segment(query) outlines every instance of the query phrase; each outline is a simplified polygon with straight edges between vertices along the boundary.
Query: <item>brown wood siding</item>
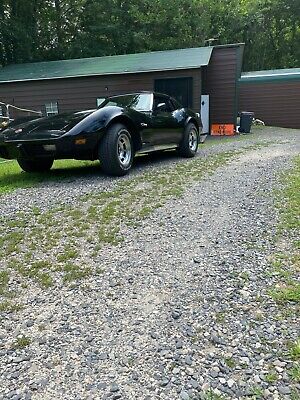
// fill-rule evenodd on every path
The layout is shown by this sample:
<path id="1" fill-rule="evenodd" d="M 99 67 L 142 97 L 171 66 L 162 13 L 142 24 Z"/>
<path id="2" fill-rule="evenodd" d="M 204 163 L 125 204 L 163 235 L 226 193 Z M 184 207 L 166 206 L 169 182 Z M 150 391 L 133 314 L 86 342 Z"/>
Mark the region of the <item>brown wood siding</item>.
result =
<path id="1" fill-rule="evenodd" d="M 92 77 L 72 78 L 35 81 L 26 82 L 6 83 L 0 84 L 0 101 L 8 103 L 24 108 L 45 111 L 45 103 L 57 100 L 60 112 L 64 112 L 94 108 L 96 107 L 96 98 L 106 97 L 107 96 L 145 90 L 154 91 L 154 79 L 193 77 L 193 109 L 198 112 L 200 108 L 201 80 L 201 74 L 200 69 L 146 73 Z"/>
<path id="2" fill-rule="evenodd" d="M 210 124 L 221 124 L 225 123 L 236 124 L 236 103 L 237 99 L 236 95 L 237 91 L 237 82 L 239 71 L 239 46 L 234 46 L 230 47 L 226 47 L 214 48 L 211 60 L 209 66 L 203 69 L 202 79 L 203 81 L 203 87 L 202 94 L 210 94 Z"/>
<path id="3" fill-rule="evenodd" d="M 252 111 L 255 113 L 255 117 L 264 121 L 266 125 L 290 128 L 300 128 L 300 80 L 294 81 L 285 82 L 281 81 L 275 82 L 247 83 L 240 83 L 239 109 L 242 111 Z"/>

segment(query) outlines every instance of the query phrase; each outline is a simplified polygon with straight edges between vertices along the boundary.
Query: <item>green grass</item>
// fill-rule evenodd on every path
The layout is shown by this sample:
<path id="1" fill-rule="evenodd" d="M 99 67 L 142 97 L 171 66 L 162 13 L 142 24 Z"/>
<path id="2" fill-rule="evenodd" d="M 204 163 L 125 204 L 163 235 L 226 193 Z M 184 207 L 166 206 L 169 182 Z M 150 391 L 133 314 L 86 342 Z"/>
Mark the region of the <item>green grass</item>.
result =
<path id="1" fill-rule="evenodd" d="M 269 294 L 278 304 L 281 318 L 288 327 L 291 322 L 292 326 L 299 313 L 300 295 L 300 283 L 299 279 L 300 263 L 299 241 L 300 229 L 300 156 L 297 156 L 294 160 L 293 166 L 290 171 L 284 173 L 281 178 L 282 188 L 276 192 L 276 202 L 279 213 L 280 221 L 278 228 L 278 235 L 276 239 L 282 243 L 280 252 L 274 254 L 271 260 L 270 266 L 266 272 L 266 276 L 274 281 L 273 287 L 269 290 Z M 287 345 L 286 357 L 294 361 L 289 373 L 292 382 L 299 382 L 300 376 L 300 369 L 299 365 L 300 355 L 300 338 L 294 343 Z M 273 384 L 278 380 L 278 374 L 274 371 L 270 371 L 265 378 L 268 383 Z M 298 393 L 291 394 L 291 399 L 299 399 Z"/>
<path id="2" fill-rule="evenodd" d="M 46 260 L 40 260 L 42 261 L 37 261 L 30 264 L 31 265 L 26 265 L 20 262 L 16 263 L 15 268 L 19 273 L 19 274 L 23 276 L 31 279 L 38 283 L 41 287 L 48 288 L 53 285 L 53 280 L 49 273 L 52 268 L 52 264 Z"/>
<path id="3" fill-rule="evenodd" d="M 129 179 L 116 179 L 114 186 L 105 192 L 93 192 L 78 198 L 75 204 L 60 205 L 43 212 L 40 208 L 34 207 L 16 215 L 14 220 L 9 220 L 4 216 L 0 217 L 0 257 L 14 273 L 10 276 L 16 276 L 22 283 L 17 287 L 21 290 L 32 284 L 45 288 L 49 288 L 54 285 L 64 283 L 71 286 L 76 281 L 80 281 L 98 273 L 99 269 L 97 262 L 93 261 L 103 246 L 116 246 L 124 239 L 122 231 L 125 226 L 139 226 L 146 217 L 158 208 L 163 206 L 173 199 L 182 196 L 186 189 L 220 167 L 225 165 L 240 154 L 247 152 L 249 148 L 258 148 L 265 145 L 260 144 L 256 146 L 249 146 L 237 151 L 228 151 L 203 158 L 199 157 L 168 166 L 157 171 L 150 170 Z M 91 168 L 92 163 L 82 163 L 75 161 L 61 161 L 56 164 L 54 170 L 43 176 L 44 180 L 60 177 L 72 177 L 81 176 L 92 171 L 96 174 L 100 173 L 97 167 Z M 18 172 L 22 179 L 13 182 L 11 177 L 6 181 L 13 186 L 3 186 L 9 191 L 17 187 L 20 182 L 27 185 L 36 184 L 34 176 L 29 175 Z M 39 255 L 43 253 L 43 261 L 35 261 Z M 91 260 L 91 265 L 86 265 L 86 254 Z M 219 314 L 219 321 L 223 322 L 224 316 Z M 7 284 L 3 274 L 3 287 Z M 74 164 L 79 166 L 74 169 Z M 242 279 L 247 279 L 246 274 Z M 14 256 L 18 253 L 18 259 Z"/>
<path id="4" fill-rule="evenodd" d="M 250 399 L 254 399 L 256 400 L 263 399 L 264 397 L 264 393 L 263 389 L 259 386 L 253 386 L 251 390 L 251 395 Z"/>
<path id="5" fill-rule="evenodd" d="M 17 162 L 13 160 L 6 162 L 1 162 L 0 158 L 0 195 L 2 194 L 11 192 L 19 188 L 25 188 L 32 187 L 44 182 L 68 179 L 74 179 L 79 177 L 83 177 L 87 175 L 92 175 L 99 176 L 100 166 L 98 161 L 59 160 L 55 161 L 52 169 L 46 173 L 26 173 L 22 171 Z M 228 137 L 224 137 L 213 140 L 207 141 L 199 147 L 201 152 L 201 148 L 215 146 L 221 143 L 227 143 L 239 141 L 246 141 L 247 135 L 242 136 Z"/>
<path id="6" fill-rule="evenodd" d="M 18 252 L 19 248 L 19 244 L 20 242 L 23 238 L 21 232 L 17 231 L 13 231 L 13 232 L 10 230 L 5 237 L 1 236 L 0 239 L 0 249 L 2 250 L 5 248 L 7 252 L 11 253 L 16 252 Z"/>
<path id="7" fill-rule="evenodd" d="M 271 371 L 267 374 L 266 374 L 265 378 L 266 382 L 270 383 L 271 384 L 275 383 L 278 379 L 278 375 L 276 371 Z"/>
<path id="8" fill-rule="evenodd" d="M 281 279 L 281 283 L 276 285 L 276 287 L 270 290 L 270 294 L 275 301 L 285 304 L 292 303 L 300 304 L 300 284 L 299 280 L 300 262 L 300 253 L 298 244 L 298 240 L 294 240 L 295 237 L 299 237 L 300 233 L 300 160 L 300 156 L 295 158 L 293 168 L 286 174 L 282 177 L 283 189 L 277 193 L 277 203 L 281 220 L 279 228 L 279 232 L 285 239 L 291 243 L 289 252 L 282 252 L 275 255 L 272 262 L 272 271 L 270 271 L 271 276 L 276 276 Z"/>
<path id="9" fill-rule="evenodd" d="M 87 174 L 92 174 L 99 175 L 99 163 L 95 162 L 70 160 L 61 160 L 55 161 L 54 166 L 48 173 L 26 173 L 22 171 L 16 161 L 12 160 L 11 162 L 0 163 L 0 195 L 2 194 L 11 192 L 19 188 L 26 188 L 34 186 L 44 182 L 74 178 L 86 175 Z"/>
<path id="10" fill-rule="evenodd" d="M 290 345 L 289 350 L 289 354 L 292 360 L 299 361 L 300 359 L 300 337 L 296 342 Z"/>
<path id="11" fill-rule="evenodd" d="M 25 336 L 24 336 L 17 338 L 17 340 L 14 347 L 17 348 L 22 349 L 30 345 L 31 341 L 31 339 Z"/>
<path id="12" fill-rule="evenodd" d="M 270 291 L 270 293 L 274 300 L 275 300 L 282 303 L 291 302 L 300 303 L 300 284 L 291 281 L 290 285 L 286 285 L 280 288 L 277 288 Z"/>
<path id="13" fill-rule="evenodd" d="M 235 360 L 232 358 L 225 358 L 224 361 L 228 367 L 232 369 L 235 368 L 236 364 Z"/>
<path id="14" fill-rule="evenodd" d="M 0 295 L 4 296 L 6 294 L 8 286 L 9 278 L 9 272 L 7 271 L 0 271 Z"/>
<path id="15" fill-rule="evenodd" d="M 57 257 L 57 261 L 61 262 L 65 262 L 71 259 L 77 258 L 79 254 L 79 252 L 75 249 L 69 248 L 71 249 L 67 249 L 62 253 L 60 253 Z"/>
<path id="16" fill-rule="evenodd" d="M 300 398 L 300 393 L 299 389 L 292 389 L 291 391 L 290 400 L 299 400 Z"/>
<path id="17" fill-rule="evenodd" d="M 272 270 L 270 274 L 280 280 L 269 292 L 271 296 L 283 308 L 283 314 L 286 324 L 289 325 L 289 319 L 292 319 L 299 314 L 300 294 L 300 283 L 299 279 L 300 265 L 300 250 L 299 246 L 300 226 L 300 217 L 299 213 L 300 207 L 300 156 L 295 158 L 293 168 L 286 174 L 282 177 L 283 188 L 277 194 L 277 204 L 280 216 L 279 234 L 285 242 L 289 244 L 288 250 L 275 254 L 271 266 Z M 287 356 L 293 361 L 293 365 L 289 372 L 290 377 L 293 382 L 300 383 L 300 368 L 299 364 L 300 356 L 300 337 L 296 342 L 289 345 Z M 295 392 L 290 399 L 298 399 L 300 394 Z M 269 378 L 275 379 L 272 374 Z"/>
<path id="18" fill-rule="evenodd" d="M 289 370 L 289 374 L 293 382 L 300 383 L 300 364 L 296 364 L 295 362 L 295 365 Z"/>
<path id="19" fill-rule="evenodd" d="M 204 393 L 203 392 L 199 398 L 199 400 L 226 400 L 226 398 L 225 396 L 214 393 L 212 390 L 209 390 Z"/>
<path id="20" fill-rule="evenodd" d="M 45 288 L 49 288 L 54 285 L 54 281 L 50 274 L 51 273 L 45 272 L 38 274 L 37 279 L 37 281 L 40 285 L 41 286 Z"/>
<path id="21" fill-rule="evenodd" d="M 19 311 L 23 309 L 23 306 L 19 304 L 11 302 L 11 301 L 6 300 L 2 302 L 0 302 L 0 312 L 6 312 L 10 313 Z"/>
<path id="22" fill-rule="evenodd" d="M 80 280 L 85 278 L 91 275 L 91 269 L 87 267 L 81 267 L 77 265 L 70 263 L 66 263 L 63 268 L 64 274 L 63 280 L 66 282 L 70 282 Z"/>
<path id="23" fill-rule="evenodd" d="M 226 313 L 224 312 L 218 312 L 215 314 L 216 322 L 219 323 L 224 323 L 226 318 Z"/>
<path id="24" fill-rule="evenodd" d="M 285 185 L 281 198 L 281 206 L 279 206 L 280 211 L 282 220 L 281 227 L 286 230 L 293 230 L 299 232 L 300 230 L 300 217 L 299 219 L 300 209 L 300 156 L 295 158 L 293 169 L 282 179 Z"/>
<path id="25" fill-rule="evenodd" d="M 40 260 L 42 261 L 37 261 L 32 263 L 29 265 L 25 265 L 22 263 L 17 263 L 16 268 L 21 275 L 26 276 L 33 278 L 38 275 L 41 271 L 50 269 L 51 265 L 48 261 L 44 260 Z"/>
<path id="26" fill-rule="evenodd" d="M 97 266 L 81 266 L 86 249 L 95 257 L 103 245 L 117 246 L 123 239 L 121 228 L 127 225 L 137 225 L 151 213 L 172 199 L 183 195 L 186 187 L 201 179 L 206 173 L 211 173 L 219 167 L 226 164 L 240 153 L 228 151 L 208 158 L 197 158 L 167 167 L 162 171 L 149 171 L 125 181 L 121 179 L 117 180 L 112 190 L 105 192 L 96 192 L 85 195 L 78 199 L 74 205 L 61 205 L 44 212 L 36 208 L 17 214 L 13 220 L 8 220 L 4 216 L 0 218 L 0 257 L 7 262 L 8 267 L 18 273 L 22 280 L 22 284 L 36 284 L 44 288 L 49 288 L 59 281 L 67 283 L 86 278 L 96 271 Z M 2 286 L 4 291 L 8 275 L 4 273 L 2 277 Z M 36 253 L 43 253 L 43 261 L 36 261 Z M 83 247 L 80 254 L 78 247 L 79 237 Z M 16 253 L 22 257 L 15 258 Z M 59 243 L 64 243 L 63 249 Z"/>

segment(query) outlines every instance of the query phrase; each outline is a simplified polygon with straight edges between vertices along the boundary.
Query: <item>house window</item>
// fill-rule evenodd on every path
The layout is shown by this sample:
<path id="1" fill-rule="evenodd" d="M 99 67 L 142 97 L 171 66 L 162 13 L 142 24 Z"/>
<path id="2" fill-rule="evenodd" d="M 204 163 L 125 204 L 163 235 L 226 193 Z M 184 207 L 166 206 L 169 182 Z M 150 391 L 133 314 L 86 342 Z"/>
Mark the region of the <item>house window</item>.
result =
<path id="1" fill-rule="evenodd" d="M 50 116 L 58 114 L 58 102 L 54 102 L 54 101 L 45 104 L 46 116 Z"/>

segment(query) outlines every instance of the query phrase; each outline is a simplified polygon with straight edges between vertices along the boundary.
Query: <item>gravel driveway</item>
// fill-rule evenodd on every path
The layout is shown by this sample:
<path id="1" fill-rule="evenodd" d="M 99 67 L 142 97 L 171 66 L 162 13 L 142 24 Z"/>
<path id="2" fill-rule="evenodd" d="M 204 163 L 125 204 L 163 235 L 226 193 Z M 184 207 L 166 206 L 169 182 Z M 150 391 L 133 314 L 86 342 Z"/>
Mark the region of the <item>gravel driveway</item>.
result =
<path id="1" fill-rule="evenodd" d="M 117 236 L 124 239 L 108 242 L 96 251 L 88 236 L 74 235 L 72 244 L 81 250 L 76 256 L 84 266 L 95 272 L 70 283 L 60 281 L 61 270 L 53 272 L 54 284 L 45 289 L 33 282 L 30 275 L 11 273 L 11 280 L 17 289 L 17 298 L 24 307 L 18 311 L 0 313 L 0 399 L 37 399 L 50 400 L 88 399 L 161 400 L 194 399 L 300 399 L 300 385 L 292 381 L 289 374 L 292 361 L 284 354 L 288 344 L 300 336 L 298 316 L 284 314 L 267 292 L 275 281 L 269 273 L 271 255 L 277 251 L 276 226 L 278 218 L 272 192 L 280 186 L 279 174 L 291 166 L 293 157 L 300 153 L 300 131 L 266 128 L 247 136 L 229 141 L 212 141 L 206 143 L 192 164 L 168 154 L 151 162 L 145 157 L 137 161 L 132 174 L 122 179 L 114 179 L 93 175 L 17 191 L 1 197 L 2 224 L 7 231 L 15 229 L 9 223 L 22 219 L 24 236 L 37 224 L 35 215 L 45 216 L 47 230 L 50 217 L 54 218 L 51 233 L 55 230 L 68 231 L 70 212 L 96 206 L 100 193 L 118 193 L 118 208 L 122 207 L 122 194 L 118 188 L 138 186 L 139 190 L 146 190 L 151 177 L 162 179 L 164 169 L 170 171 L 181 165 L 195 166 L 199 162 L 230 151 L 230 160 L 216 165 L 202 175 L 186 181 L 183 191 L 169 191 L 165 201 L 147 209 L 136 224 L 126 224 L 119 212 L 120 224 Z M 20 262 L 17 271 L 28 264 L 22 253 L 3 254 L 0 269 L 11 269 L 11 258 Z M 30 250 L 34 257 L 51 259 L 53 255 L 37 238 L 37 247 Z M 53 236 L 58 253 L 63 239 Z M 141 199 L 136 191 L 134 207 L 138 209 Z M 21 251 L 27 251 L 25 241 Z M 43 233 L 41 228 L 34 238 Z"/>

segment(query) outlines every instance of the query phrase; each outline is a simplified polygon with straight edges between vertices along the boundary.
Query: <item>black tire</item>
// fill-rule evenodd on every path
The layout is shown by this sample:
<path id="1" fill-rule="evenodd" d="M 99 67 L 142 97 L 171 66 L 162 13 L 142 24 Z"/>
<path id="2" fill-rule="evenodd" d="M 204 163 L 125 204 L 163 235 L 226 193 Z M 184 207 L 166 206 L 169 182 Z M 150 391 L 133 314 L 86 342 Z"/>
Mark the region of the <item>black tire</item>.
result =
<path id="1" fill-rule="evenodd" d="M 31 173 L 34 172 L 46 172 L 50 170 L 53 164 L 54 160 L 53 159 L 43 158 L 39 158 L 41 159 L 35 158 L 37 159 L 18 159 L 17 161 L 19 165 L 23 171 Z"/>
<path id="2" fill-rule="evenodd" d="M 189 123 L 186 127 L 183 136 L 181 143 L 179 145 L 178 152 L 182 157 L 191 158 L 195 156 L 197 152 L 199 143 L 199 133 L 197 128 L 193 123 Z"/>
<path id="3" fill-rule="evenodd" d="M 100 144 L 99 151 L 99 158 L 101 165 L 102 169 L 106 174 L 116 176 L 122 176 L 128 173 L 132 166 L 134 155 L 133 143 L 130 132 L 126 126 L 120 123 L 115 123 L 109 127 L 105 135 Z"/>

